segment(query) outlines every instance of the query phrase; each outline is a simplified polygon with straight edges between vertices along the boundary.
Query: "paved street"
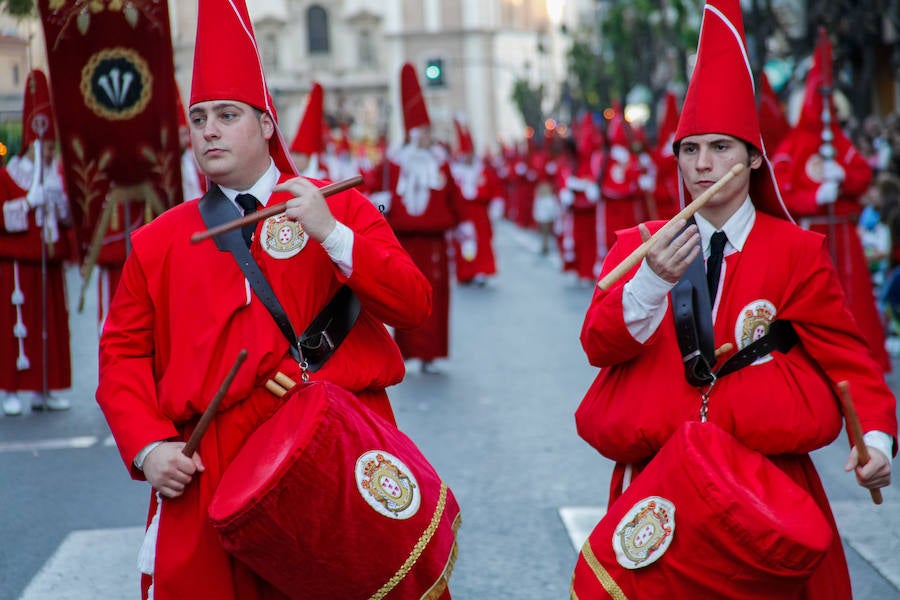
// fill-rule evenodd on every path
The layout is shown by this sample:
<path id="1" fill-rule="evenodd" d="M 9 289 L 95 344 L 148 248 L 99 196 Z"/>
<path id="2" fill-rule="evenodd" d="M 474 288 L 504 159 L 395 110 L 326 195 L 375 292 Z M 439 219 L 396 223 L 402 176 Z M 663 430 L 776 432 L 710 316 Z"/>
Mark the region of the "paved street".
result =
<path id="1" fill-rule="evenodd" d="M 411 360 L 406 380 L 391 391 L 399 425 L 416 441 L 457 496 L 462 509 L 459 556 L 451 583 L 454 600 L 554 600 L 568 598 L 570 577 L 580 543 L 601 516 L 612 466 L 576 435 L 573 413 L 594 375 L 581 350 L 577 335 L 592 291 L 560 273 L 553 257 L 539 257 L 537 237 L 501 222 L 496 239 L 500 275 L 486 287 L 456 287 L 453 291 L 451 358 L 439 364 L 440 374 L 423 374 Z M 130 481 L 93 397 L 97 373 L 95 307 L 90 301 L 84 313 L 72 312 L 74 370 L 73 409 L 66 413 L 32 414 L 0 421 L 0 600 L 136 600 L 138 596 L 136 561 L 148 495 L 147 485 Z M 885 504 L 877 508 L 849 474 L 842 471 L 848 445 L 844 436 L 814 456 L 835 510 L 850 563 L 857 600 L 900 600 L 900 477 L 884 492 Z M 80 282 L 74 270 L 70 275 L 69 304 L 76 306 Z M 891 375 L 892 388 L 900 390 L 900 375 Z"/>

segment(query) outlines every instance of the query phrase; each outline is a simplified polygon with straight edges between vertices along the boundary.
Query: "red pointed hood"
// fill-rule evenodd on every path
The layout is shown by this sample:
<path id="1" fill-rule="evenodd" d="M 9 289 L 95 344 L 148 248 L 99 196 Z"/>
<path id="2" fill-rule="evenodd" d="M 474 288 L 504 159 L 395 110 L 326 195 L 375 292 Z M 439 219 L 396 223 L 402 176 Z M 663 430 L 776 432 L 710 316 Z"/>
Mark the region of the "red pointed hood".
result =
<path id="1" fill-rule="evenodd" d="M 575 132 L 577 153 L 580 158 L 586 159 L 592 155 L 595 151 L 600 150 L 604 147 L 603 136 L 590 111 L 586 111 L 581 120 L 577 125 L 577 131 Z"/>
<path id="2" fill-rule="evenodd" d="M 742 16 L 739 0 L 711 0 L 705 5 L 695 65 L 685 99 L 675 136 L 676 143 L 688 136 L 714 133 L 725 134 L 749 142 L 763 153 L 763 165 L 751 174 L 750 195 L 758 209 L 775 216 L 792 220 L 781 198 L 760 131 L 753 78 L 745 43 Z"/>
<path id="3" fill-rule="evenodd" d="M 244 0 L 199 0 L 198 15 L 190 104 L 216 100 L 237 100 L 270 114 L 276 123 L 275 132 L 269 142 L 270 153 L 281 172 L 299 174 L 287 150 L 287 146 L 277 124 L 277 115 L 267 85 L 252 25 Z"/>
<path id="4" fill-rule="evenodd" d="M 831 125 L 833 130 L 839 130 L 836 110 L 833 97 L 832 48 L 825 29 L 821 27 L 818 30 L 818 41 L 814 52 L 813 63 L 807 75 L 804 93 L 804 99 L 799 119 L 796 128 L 805 129 L 820 135 L 823 127 L 823 98 L 828 98 Z"/>
<path id="5" fill-rule="evenodd" d="M 42 71 L 36 69 L 29 72 L 26 81 L 23 101 L 22 122 L 22 141 L 20 155 L 24 154 L 37 138 L 47 142 L 55 142 L 56 138 L 55 120 L 51 102 L 48 79 Z"/>
<path id="6" fill-rule="evenodd" d="M 629 126 L 625 120 L 623 111 L 620 102 L 614 102 L 612 109 L 612 116 L 609 121 L 607 129 L 607 139 L 610 145 L 619 145 L 629 149 L 631 148 L 631 142 L 630 135 L 628 130 Z"/>
<path id="7" fill-rule="evenodd" d="M 457 135 L 458 149 L 459 154 L 474 154 L 474 149 L 472 139 L 467 126 L 463 123 L 461 119 L 454 117 L 453 121 L 455 130 Z"/>
<path id="8" fill-rule="evenodd" d="M 778 99 L 764 71 L 760 75 L 760 97 L 758 109 L 762 138 L 768 151 L 773 152 L 777 149 L 778 145 L 791 128 L 789 123 Z"/>
<path id="9" fill-rule="evenodd" d="M 411 63 L 406 63 L 402 66 L 401 73 L 400 90 L 405 131 L 408 136 L 411 130 L 418 127 L 431 125 L 426 103 L 417 76 L 416 71 Z"/>
<path id="10" fill-rule="evenodd" d="M 674 92 L 668 91 L 665 96 L 665 100 L 664 113 L 660 123 L 657 135 L 657 154 L 661 156 L 672 156 L 672 147 L 679 120 L 679 113 L 676 96 Z"/>
<path id="11" fill-rule="evenodd" d="M 319 153 L 324 150 L 323 122 L 323 88 L 318 82 L 314 82 L 309 94 L 305 111 L 298 126 L 294 139 L 290 147 L 290 151 L 300 154 L 310 155 Z"/>

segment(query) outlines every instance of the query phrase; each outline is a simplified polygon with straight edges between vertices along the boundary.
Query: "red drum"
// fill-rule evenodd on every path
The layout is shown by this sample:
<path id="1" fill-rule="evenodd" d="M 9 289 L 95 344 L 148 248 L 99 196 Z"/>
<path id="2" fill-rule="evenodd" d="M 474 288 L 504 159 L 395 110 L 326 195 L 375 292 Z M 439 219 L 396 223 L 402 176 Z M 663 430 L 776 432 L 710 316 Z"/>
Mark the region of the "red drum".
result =
<path id="1" fill-rule="evenodd" d="M 572 597 L 584 599 L 618 598 L 639 599 L 674 598 L 748 600 L 795 600 L 800 597 L 806 580 L 823 559 L 833 537 L 831 526 L 811 496 L 764 456 L 749 449 L 713 423 L 688 422 L 682 426 L 609 509 L 587 539 L 579 555 L 572 580 Z"/>
<path id="2" fill-rule="evenodd" d="M 457 552 L 456 533 L 460 523 L 460 509 L 452 493 L 409 437 L 365 406 L 351 393 L 327 381 L 296 385 L 285 398 L 285 405 L 253 433 L 224 474 L 209 508 L 209 516 L 226 550 L 291 598 L 316 599 L 432 599 L 444 592 Z"/>

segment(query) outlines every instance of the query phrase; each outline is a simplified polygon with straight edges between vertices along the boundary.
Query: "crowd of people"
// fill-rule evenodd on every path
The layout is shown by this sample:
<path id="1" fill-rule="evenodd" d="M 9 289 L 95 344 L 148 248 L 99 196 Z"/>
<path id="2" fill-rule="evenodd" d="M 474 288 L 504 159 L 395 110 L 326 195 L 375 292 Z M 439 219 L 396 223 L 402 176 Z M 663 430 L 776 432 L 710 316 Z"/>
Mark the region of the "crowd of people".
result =
<path id="1" fill-rule="evenodd" d="M 452 285 L 485 286 L 498 272 L 492 229 L 501 218 L 536 235 L 541 255 L 558 255 L 560 268 L 593 293 L 580 338 L 589 362 L 601 369 L 575 414 L 579 436 L 616 464 L 610 487 L 609 510 L 581 550 L 572 581 L 574 598 L 605 598 L 599 590 L 664 589 L 693 550 L 669 545 L 676 505 L 720 517 L 709 495 L 692 493 L 720 468 L 693 447 L 714 448 L 727 458 L 730 483 L 754 492 L 754 501 L 729 513 L 737 524 L 716 529 L 722 546 L 753 545 L 764 564 L 721 558 L 715 569 L 746 572 L 752 595 L 764 588 L 771 597 L 849 598 L 849 576 L 835 522 L 809 452 L 832 442 L 841 428 L 838 387 L 852 384 L 870 460 L 853 444 L 844 467 L 873 492 L 889 484 L 897 433 L 895 400 L 883 377 L 892 368 L 888 342 L 900 333 L 900 118 L 871 118 L 848 130 L 821 84 L 831 63 L 827 35 L 819 39 L 798 122 L 774 132 L 755 99 L 738 0 L 709 0 L 704 14 L 699 55 L 685 98 L 665 94 L 654 133 L 628 120 L 618 101 L 600 115 L 586 110 L 571 124 L 555 124 L 479 154 L 463 114 L 453 119 L 456 140 L 434 140 L 431 116 L 412 63 L 399 72 L 404 136 L 402 143 L 365 145 L 351 139 L 348 123 L 333 135 L 324 122 L 324 88 L 315 82 L 291 144 L 281 134 L 244 2 L 202 0 L 190 100 L 181 123 L 183 163 L 191 179 L 184 202 L 135 231 L 102 327 L 98 399 L 130 476 L 152 486 L 141 565 L 143 598 L 281 598 L 292 593 L 231 555 L 207 518 L 219 486 L 242 448 L 308 382 L 335 384 L 357 399 L 348 410 L 387 437 L 397 429 L 386 388 L 401 381 L 411 360 L 427 373 L 450 354 Z M 4 197 L 0 243 L 0 296 L 12 300 L 0 316 L 3 410 L 9 417 L 23 414 L 23 403 L 55 411 L 70 407 L 56 392 L 72 383 L 62 265 L 71 258 L 65 231 L 72 218 L 53 153 L 56 137 L 49 102 L 26 93 L 22 153 L 0 173 Z M 376 512 L 397 520 L 397 537 L 426 535 L 402 523 L 433 491 L 442 498 L 429 530 L 447 546 L 426 549 L 392 585 L 408 586 L 410 597 L 451 598 L 447 580 L 455 558 L 459 508 L 447 487 L 412 484 L 405 460 L 384 452 L 369 462 L 334 467 L 354 471 L 359 494 Z M 187 452 L 185 443 L 200 426 L 212 388 L 226 377 L 231 363 L 220 358 L 245 354 L 249 364 L 224 392 L 213 432 Z M 188 241 L 192 232 L 282 204 L 282 211 L 196 245 Z M 682 584 L 690 597 L 738 597 L 733 578 L 710 576 Z M 326 198 L 322 186 L 358 175 L 363 185 Z M 767 564 L 773 547 L 797 560 L 775 576 Z M 635 255 L 638 259 L 627 273 L 607 282 L 615 267 Z M 698 470 L 675 477 L 667 468 L 689 460 Z M 702 196 L 706 203 L 686 217 L 680 209 Z M 720 88 L 729 89 L 728 107 L 718 102 Z M 653 537 L 650 551 L 634 532 Z M 700 535 L 680 524 L 678 535 Z M 732 530 L 757 532 L 737 540 Z M 37 89 L 48 84 L 36 70 Z"/>

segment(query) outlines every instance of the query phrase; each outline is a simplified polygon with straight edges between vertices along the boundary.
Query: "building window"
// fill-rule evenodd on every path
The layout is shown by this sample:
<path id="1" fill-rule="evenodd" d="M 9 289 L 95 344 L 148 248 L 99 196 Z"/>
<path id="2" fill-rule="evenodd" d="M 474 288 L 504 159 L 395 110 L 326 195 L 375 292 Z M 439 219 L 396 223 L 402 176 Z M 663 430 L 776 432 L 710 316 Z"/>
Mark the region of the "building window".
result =
<path id="1" fill-rule="evenodd" d="M 275 70 L 279 69 L 278 50 L 278 40 L 276 34 L 268 34 L 263 37 L 264 42 L 260 49 L 264 66 L 265 68 Z"/>
<path id="2" fill-rule="evenodd" d="M 359 32 L 358 41 L 358 59 L 360 67 L 376 67 L 376 62 L 373 41 L 372 32 L 368 30 L 363 30 Z"/>
<path id="3" fill-rule="evenodd" d="M 328 26 L 328 15 L 326 10 L 322 7 L 318 5 L 313 5 L 307 11 L 308 52 L 311 54 L 317 54 L 328 53 L 330 49 Z"/>
<path id="4" fill-rule="evenodd" d="M 13 65 L 12 70 L 12 79 L 13 85 L 18 86 L 20 82 L 19 83 L 20 75 L 19 66 L 17 65 Z"/>

